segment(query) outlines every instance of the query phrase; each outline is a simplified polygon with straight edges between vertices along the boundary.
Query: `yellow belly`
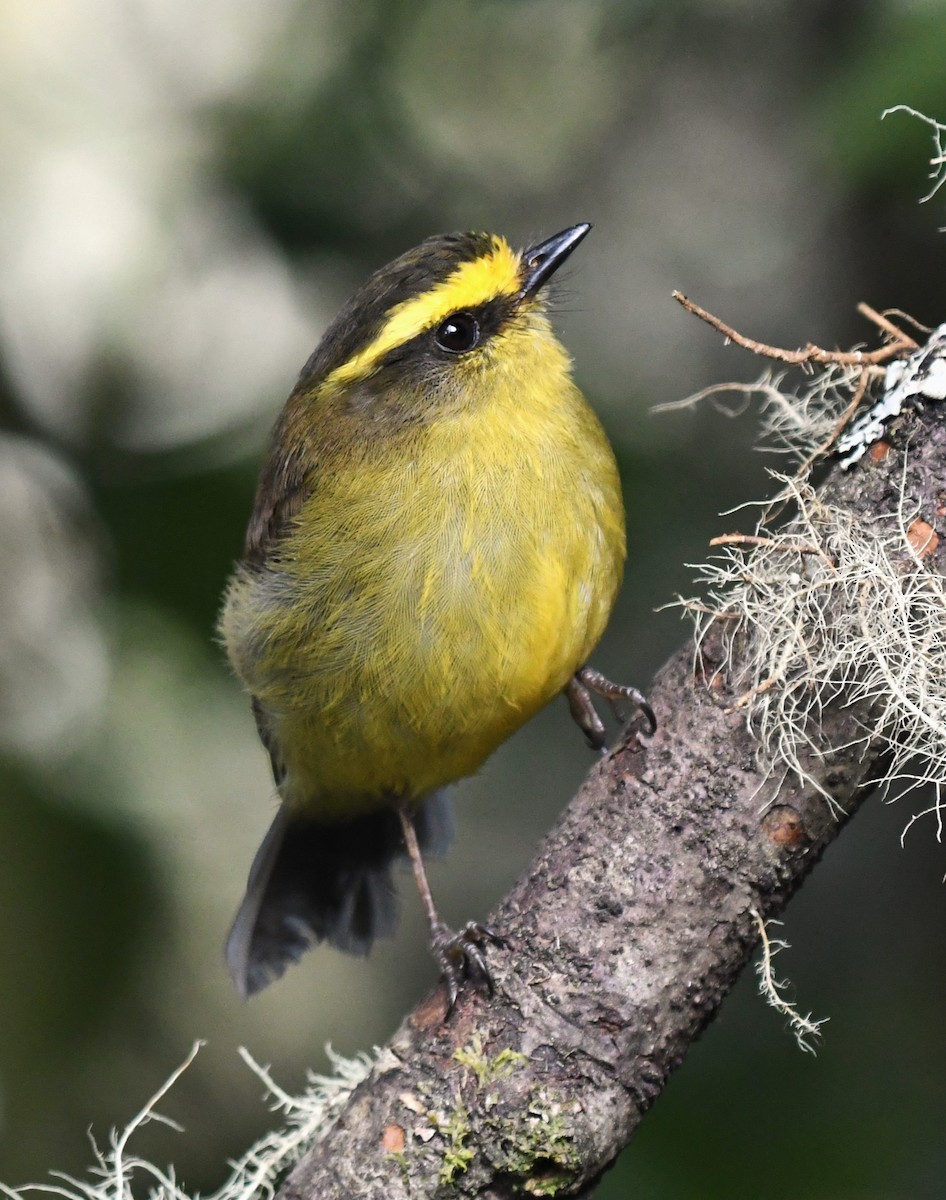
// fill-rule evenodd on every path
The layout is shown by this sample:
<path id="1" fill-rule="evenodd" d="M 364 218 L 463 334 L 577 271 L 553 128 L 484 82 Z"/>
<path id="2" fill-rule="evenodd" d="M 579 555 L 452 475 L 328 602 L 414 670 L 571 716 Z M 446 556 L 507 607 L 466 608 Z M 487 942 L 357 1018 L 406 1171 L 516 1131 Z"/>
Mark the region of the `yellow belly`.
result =
<path id="1" fill-rule="evenodd" d="M 221 626 L 232 660 L 265 714 L 286 764 L 283 798 L 290 806 L 339 819 L 404 796 L 416 797 L 476 771 L 496 747 L 558 693 L 598 642 L 613 605 L 624 565 L 624 517 L 614 457 L 596 419 L 571 383 L 539 421 L 535 414 L 464 412 L 425 427 L 396 455 L 367 453 L 320 480 L 271 570 L 237 573 Z"/>

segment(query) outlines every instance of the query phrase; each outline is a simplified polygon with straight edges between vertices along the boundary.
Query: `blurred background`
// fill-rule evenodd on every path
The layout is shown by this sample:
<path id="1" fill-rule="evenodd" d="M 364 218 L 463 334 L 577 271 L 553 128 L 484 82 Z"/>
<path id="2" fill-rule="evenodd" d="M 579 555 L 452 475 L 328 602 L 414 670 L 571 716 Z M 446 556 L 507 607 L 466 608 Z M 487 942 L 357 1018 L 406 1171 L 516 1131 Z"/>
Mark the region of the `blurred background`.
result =
<path id="1" fill-rule="evenodd" d="M 755 379 L 760 368 L 675 306 L 669 292 L 678 287 L 752 336 L 781 344 L 845 344 L 871 336 L 854 305 L 899 306 L 930 325 L 944 320 L 943 198 L 921 207 L 932 146 L 928 127 L 882 109 L 902 101 L 946 120 L 946 7 L 917 0 L 454 0 L 186 0 L 39 1 L 0 7 L 0 734 L 0 1179 L 12 1186 L 89 1163 L 88 1127 L 102 1140 L 136 1112 L 200 1036 L 209 1043 L 162 1108 L 188 1131 L 147 1130 L 137 1145 L 198 1190 L 218 1187 L 232 1158 L 273 1121 L 236 1049 L 243 1044 L 290 1090 L 325 1065 L 325 1041 L 347 1055 L 381 1042 L 435 978 L 409 878 L 399 939 L 361 962 L 321 948 L 250 1005 L 238 1003 L 222 964 L 221 943 L 272 808 L 272 786 L 247 705 L 213 641 L 219 595 L 241 544 L 267 430 L 329 318 L 367 273 L 433 231 L 485 227 L 522 244 L 583 219 L 596 225 L 559 287 L 556 321 L 619 453 L 630 520 L 630 568 L 619 609 L 595 663 L 640 686 L 689 633 L 678 614 L 654 609 L 692 587 L 687 563 L 704 558 L 708 538 L 739 523 L 717 513 L 768 490 L 753 413 L 648 411 L 721 379 Z M 898 842 L 916 797 L 898 807 L 871 800 L 788 911 L 781 971 L 796 983 L 801 1010 L 830 1018 L 819 1057 L 803 1055 L 745 978 L 602 1187 L 600 1196 L 914 1200 L 945 1195 L 946 1035 L 942 1018 L 946 857 L 929 822 Z M 433 866 L 432 883 L 449 920 L 483 917 L 528 863 L 532 849 L 592 763 L 562 704 L 555 704 L 456 792 L 459 836 L 447 866 Z"/>

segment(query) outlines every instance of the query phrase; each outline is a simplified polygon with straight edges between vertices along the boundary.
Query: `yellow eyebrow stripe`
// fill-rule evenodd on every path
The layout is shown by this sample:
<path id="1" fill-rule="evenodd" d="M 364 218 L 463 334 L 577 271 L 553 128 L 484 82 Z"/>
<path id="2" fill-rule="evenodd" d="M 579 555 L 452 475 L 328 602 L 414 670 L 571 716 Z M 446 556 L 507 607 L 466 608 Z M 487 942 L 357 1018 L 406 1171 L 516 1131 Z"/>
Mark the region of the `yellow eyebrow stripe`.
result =
<path id="1" fill-rule="evenodd" d="M 443 281 L 422 294 L 399 304 L 392 308 L 383 326 L 372 342 L 329 374 L 324 382 L 326 386 L 343 385 L 368 374 L 386 354 L 457 311 L 472 308 L 498 296 L 516 294 L 521 286 L 521 256 L 513 250 L 502 237 L 493 236 L 491 252 L 474 260 L 463 263 Z"/>

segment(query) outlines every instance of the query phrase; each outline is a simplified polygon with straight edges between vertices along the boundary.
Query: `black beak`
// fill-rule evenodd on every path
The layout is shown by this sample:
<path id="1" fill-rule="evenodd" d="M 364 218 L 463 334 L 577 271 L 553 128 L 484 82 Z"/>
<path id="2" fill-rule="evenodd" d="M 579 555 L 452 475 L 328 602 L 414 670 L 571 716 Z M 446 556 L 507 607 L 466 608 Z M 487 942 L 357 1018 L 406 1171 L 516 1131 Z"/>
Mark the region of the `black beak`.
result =
<path id="1" fill-rule="evenodd" d="M 526 250 L 522 256 L 524 271 L 524 276 L 519 298 L 524 299 L 534 296 L 538 290 L 564 262 L 592 228 L 589 223 L 581 223 L 569 228 Z"/>

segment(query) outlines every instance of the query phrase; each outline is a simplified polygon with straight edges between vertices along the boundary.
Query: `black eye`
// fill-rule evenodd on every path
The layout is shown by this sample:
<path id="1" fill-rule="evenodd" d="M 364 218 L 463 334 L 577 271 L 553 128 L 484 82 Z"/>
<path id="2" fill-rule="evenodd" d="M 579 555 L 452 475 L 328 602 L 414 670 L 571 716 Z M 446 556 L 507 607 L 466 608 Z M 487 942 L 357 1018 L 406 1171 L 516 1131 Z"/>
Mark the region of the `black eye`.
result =
<path id="1" fill-rule="evenodd" d="M 435 332 L 435 340 L 441 349 L 454 353 L 462 353 L 470 350 L 477 345 L 480 335 L 480 327 L 474 316 L 466 312 L 456 312 L 444 319 Z"/>

